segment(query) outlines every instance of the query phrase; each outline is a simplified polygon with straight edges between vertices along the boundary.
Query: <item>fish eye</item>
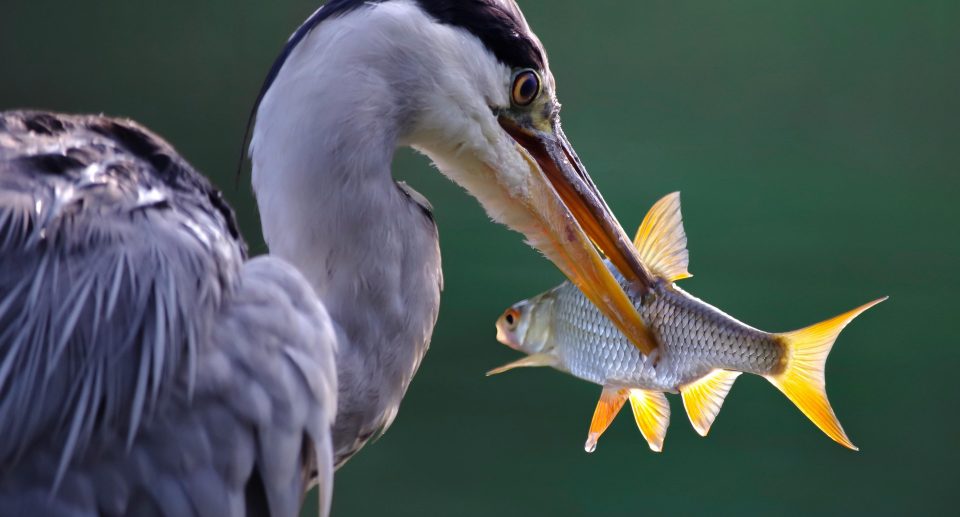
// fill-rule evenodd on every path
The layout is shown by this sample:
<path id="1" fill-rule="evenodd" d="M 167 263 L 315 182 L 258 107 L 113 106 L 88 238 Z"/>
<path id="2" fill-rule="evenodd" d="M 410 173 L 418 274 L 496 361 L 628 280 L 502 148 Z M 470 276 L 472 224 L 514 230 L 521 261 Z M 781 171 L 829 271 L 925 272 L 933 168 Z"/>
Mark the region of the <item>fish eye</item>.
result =
<path id="1" fill-rule="evenodd" d="M 510 308 L 505 313 L 503 317 L 508 327 L 508 330 L 514 330 L 516 327 L 519 320 L 520 314 L 516 309 Z"/>
<path id="2" fill-rule="evenodd" d="M 539 95 L 541 91 L 541 83 L 539 75 L 534 70 L 526 69 L 516 73 L 514 77 L 512 91 L 512 101 L 515 106 L 524 107 L 530 105 Z"/>

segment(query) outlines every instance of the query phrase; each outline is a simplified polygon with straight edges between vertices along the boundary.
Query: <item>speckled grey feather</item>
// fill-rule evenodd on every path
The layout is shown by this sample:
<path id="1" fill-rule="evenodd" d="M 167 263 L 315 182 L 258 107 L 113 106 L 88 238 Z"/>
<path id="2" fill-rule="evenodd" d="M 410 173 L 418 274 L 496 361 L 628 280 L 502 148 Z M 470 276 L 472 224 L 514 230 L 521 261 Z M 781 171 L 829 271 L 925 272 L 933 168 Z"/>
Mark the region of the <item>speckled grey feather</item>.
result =
<path id="1" fill-rule="evenodd" d="M 216 190 L 159 138 L 133 122 L 97 116 L 73 116 L 34 112 L 0 113 L 0 437 L 0 515 L 297 515 L 310 471 L 319 469 L 325 497 L 329 497 L 332 468 L 330 428 L 336 410 L 335 336 L 329 317 L 304 278 L 291 265 L 273 257 L 248 261 L 231 212 Z"/>

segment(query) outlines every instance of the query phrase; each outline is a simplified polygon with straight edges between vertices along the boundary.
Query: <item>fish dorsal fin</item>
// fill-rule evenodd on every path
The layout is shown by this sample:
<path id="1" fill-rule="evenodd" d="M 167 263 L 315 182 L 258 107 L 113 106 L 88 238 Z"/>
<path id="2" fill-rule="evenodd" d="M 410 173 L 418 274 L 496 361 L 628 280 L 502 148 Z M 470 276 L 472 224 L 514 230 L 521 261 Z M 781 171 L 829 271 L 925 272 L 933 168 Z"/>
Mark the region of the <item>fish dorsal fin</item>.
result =
<path id="1" fill-rule="evenodd" d="M 670 407 L 664 393 L 638 389 L 630 389 L 630 401 L 636 423 L 652 451 L 661 452 L 670 417 Z"/>
<path id="2" fill-rule="evenodd" d="M 638 251 L 641 261 L 655 274 L 672 282 L 693 276 L 688 272 L 689 255 L 687 248 L 687 238 L 683 228 L 679 192 L 675 192 L 661 198 L 647 213 L 634 239 L 634 244 Z"/>
<path id="3" fill-rule="evenodd" d="M 741 372 L 717 369 L 713 371 L 700 379 L 680 388 L 685 409 L 694 428 L 702 436 L 706 436 L 734 382 Z"/>

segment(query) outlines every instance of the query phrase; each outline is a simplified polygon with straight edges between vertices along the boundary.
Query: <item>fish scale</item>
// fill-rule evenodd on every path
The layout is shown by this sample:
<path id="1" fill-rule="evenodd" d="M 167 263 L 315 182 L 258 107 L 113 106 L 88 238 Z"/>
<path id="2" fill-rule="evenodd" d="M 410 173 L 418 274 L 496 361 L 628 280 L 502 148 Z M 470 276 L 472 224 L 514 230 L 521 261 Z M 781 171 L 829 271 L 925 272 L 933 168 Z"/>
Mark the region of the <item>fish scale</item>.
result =
<path id="1" fill-rule="evenodd" d="M 585 449 L 592 453 L 598 440 L 628 399 L 637 424 L 652 450 L 661 451 L 671 411 L 663 392 L 680 392 L 690 421 L 699 434 L 706 435 L 735 379 L 744 372 L 763 376 L 781 391 L 829 437 L 848 448 L 857 450 L 841 427 L 826 397 L 824 371 L 827 356 L 841 330 L 855 317 L 886 298 L 879 299 L 820 323 L 792 332 L 773 334 L 753 328 L 677 287 L 675 281 L 689 277 L 687 243 L 680 214 L 679 195 L 675 192 L 656 203 L 641 225 L 634 242 L 642 265 L 650 271 L 653 281 L 634 304 L 647 335 L 647 342 L 638 344 L 625 337 L 575 285 L 567 282 L 538 296 L 512 305 L 497 322 L 497 339 L 529 356 L 489 372 L 493 375 L 516 367 L 550 366 L 604 387 L 590 426 Z M 608 261 L 606 266 L 627 293 L 632 288 Z M 652 350 L 650 358 L 640 350 Z"/>
<path id="2" fill-rule="evenodd" d="M 655 368 L 648 364 L 644 355 L 572 284 L 566 282 L 543 296 L 554 297 L 551 334 L 555 342 L 561 368 L 582 379 L 603 385 L 612 384 L 652 390 L 676 391 L 680 386 L 698 379 L 713 369 L 720 368 L 763 375 L 776 372 L 782 363 L 785 350 L 776 335 L 754 329 L 687 293 L 672 283 L 658 283 L 645 303 L 635 304 L 642 319 L 652 330 L 660 346 L 660 354 Z"/>

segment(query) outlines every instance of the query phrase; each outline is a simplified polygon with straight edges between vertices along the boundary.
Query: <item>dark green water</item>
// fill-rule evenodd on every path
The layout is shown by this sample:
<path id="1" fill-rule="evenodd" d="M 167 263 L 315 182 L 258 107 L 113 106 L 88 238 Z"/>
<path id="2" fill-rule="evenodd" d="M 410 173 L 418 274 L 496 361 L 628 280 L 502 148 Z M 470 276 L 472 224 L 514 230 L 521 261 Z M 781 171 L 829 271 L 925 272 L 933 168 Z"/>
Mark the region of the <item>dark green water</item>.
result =
<path id="1" fill-rule="evenodd" d="M 475 202 L 408 151 L 398 154 L 396 172 L 432 200 L 440 228 L 446 280 L 441 317 L 428 355 L 392 429 L 338 472 L 335 515 L 424 515 L 851 514 L 934 514 L 957 510 L 960 454 L 957 323 L 960 207 L 960 3 L 953 1 L 740 1 L 714 2 L 525 0 L 520 3 L 548 49 L 560 89 L 566 131 L 624 226 L 631 232 L 656 198 L 681 189 L 695 277 L 682 286 L 760 329 L 788 330 L 824 319 L 884 294 L 892 299 L 861 317 L 842 334 L 827 366 L 828 387 L 835 410 L 861 453 L 851 453 L 827 439 L 762 378 L 740 377 L 708 439 L 698 438 L 685 418 L 679 398 L 672 396 L 673 422 L 662 454 L 651 453 L 628 415 L 617 420 L 592 456 L 581 447 L 599 388 L 552 371 L 528 369 L 487 380 L 482 372 L 517 356 L 494 341 L 493 321 L 508 304 L 557 284 L 562 276 L 511 232 L 490 223 Z M 33 107 L 131 116 L 158 131 L 227 191 L 255 253 L 264 252 L 247 179 L 234 189 L 233 172 L 245 118 L 261 79 L 287 34 L 315 7 L 313 1 L 79 2 L 5 0 L 0 17 L 0 108 Z"/>

